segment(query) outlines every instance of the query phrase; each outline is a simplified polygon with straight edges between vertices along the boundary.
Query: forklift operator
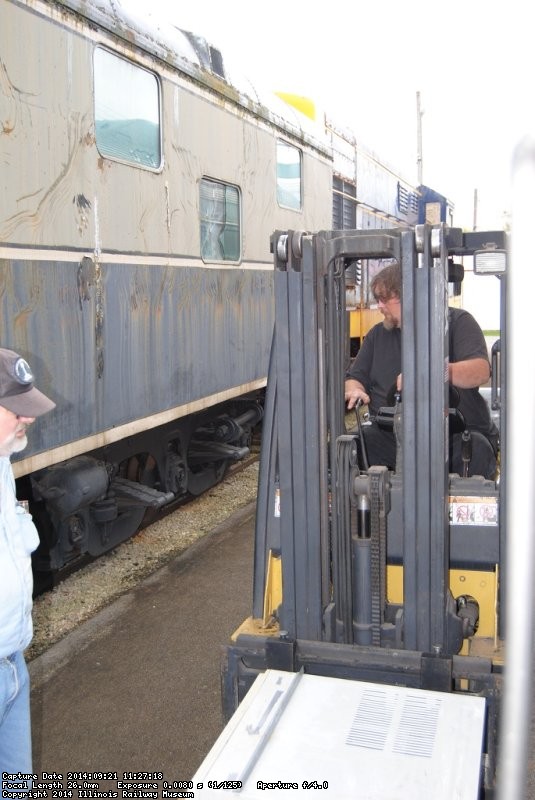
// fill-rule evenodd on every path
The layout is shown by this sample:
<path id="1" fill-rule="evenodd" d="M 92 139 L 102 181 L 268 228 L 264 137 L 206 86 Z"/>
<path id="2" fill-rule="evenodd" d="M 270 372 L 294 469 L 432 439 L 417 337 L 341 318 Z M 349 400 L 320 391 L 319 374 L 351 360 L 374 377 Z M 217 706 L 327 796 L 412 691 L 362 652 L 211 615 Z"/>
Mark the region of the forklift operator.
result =
<path id="1" fill-rule="evenodd" d="M 380 407 L 392 405 L 389 400 L 393 387 L 401 388 L 401 270 L 399 264 L 393 263 L 381 270 L 372 280 L 371 290 L 385 319 L 373 327 L 366 336 L 358 353 L 348 370 L 345 385 L 345 399 L 349 410 L 360 400 L 369 407 L 371 424 L 362 427 L 369 465 L 383 465 L 395 470 L 396 444 L 393 431 L 378 427 L 375 419 Z M 472 437 L 472 454 L 467 475 L 479 475 L 491 479 L 495 478 L 498 431 L 491 419 L 488 407 L 478 388 L 490 379 L 490 367 L 485 340 L 481 328 L 471 314 L 461 309 L 450 307 L 448 312 L 449 322 L 449 381 L 459 394 L 458 409 Z M 450 472 L 463 474 L 462 433 L 454 433 L 450 438 Z"/>

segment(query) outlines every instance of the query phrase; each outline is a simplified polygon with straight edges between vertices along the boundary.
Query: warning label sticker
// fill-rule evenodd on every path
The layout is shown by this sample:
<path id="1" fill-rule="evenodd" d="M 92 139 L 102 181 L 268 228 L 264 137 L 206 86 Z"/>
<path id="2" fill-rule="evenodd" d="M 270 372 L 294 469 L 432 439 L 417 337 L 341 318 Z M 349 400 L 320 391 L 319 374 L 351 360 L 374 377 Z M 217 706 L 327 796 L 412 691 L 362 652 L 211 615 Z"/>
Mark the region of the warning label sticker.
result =
<path id="1" fill-rule="evenodd" d="M 498 507 L 497 498 L 489 497 L 459 496 L 450 496 L 449 511 L 450 523 L 457 525 L 486 525 L 490 526 L 498 524 Z"/>

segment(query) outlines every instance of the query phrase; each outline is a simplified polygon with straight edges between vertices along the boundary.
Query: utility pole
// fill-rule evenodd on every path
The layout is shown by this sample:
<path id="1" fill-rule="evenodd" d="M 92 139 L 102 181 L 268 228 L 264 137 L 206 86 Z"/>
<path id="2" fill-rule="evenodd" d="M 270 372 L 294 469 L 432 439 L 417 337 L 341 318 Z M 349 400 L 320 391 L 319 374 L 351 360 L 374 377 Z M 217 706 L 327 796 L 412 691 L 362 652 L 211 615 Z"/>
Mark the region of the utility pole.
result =
<path id="1" fill-rule="evenodd" d="M 474 190 L 473 213 L 473 231 L 477 231 L 477 222 L 478 200 L 478 191 L 476 187 Z"/>
<path id="2" fill-rule="evenodd" d="M 419 90 L 416 94 L 417 114 L 417 164 L 418 186 L 423 185 L 423 167 L 422 144 L 422 117 L 424 112 L 421 109 L 420 94 Z"/>

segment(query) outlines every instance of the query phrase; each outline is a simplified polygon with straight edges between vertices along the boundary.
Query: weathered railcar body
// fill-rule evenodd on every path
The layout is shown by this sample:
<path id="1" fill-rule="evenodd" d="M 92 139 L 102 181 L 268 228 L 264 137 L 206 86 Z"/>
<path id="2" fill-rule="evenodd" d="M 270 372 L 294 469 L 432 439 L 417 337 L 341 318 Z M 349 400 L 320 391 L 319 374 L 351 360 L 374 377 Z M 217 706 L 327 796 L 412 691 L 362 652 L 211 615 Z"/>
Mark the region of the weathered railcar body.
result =
<path id="1" fill-rule="evenodd" d="M 17 476 L 23 480 L 38 519 L 45 516 L 51 567 L 60 567 L 87 551 L 97 555 L 133 532 L 127 516 L 140 517 L 145 506 L 163 504 L 187 492 L 197 492 L 221 477 L 226 465 L 243 454 L 251 429 L 259 419 L 254 405 L 235 402 L 265 386 L 273 322 L 273 272 L 269 241 L 273 229 L 318 229 L 332 224 L 332 163 L 328 147 L 295 115 L 273 96 L 269 105 L 245 92 L 246 83 L 226 77 L 221 56 L 204 42 L 171 26 L 146 27 L 110 0 L 82 1 L 0 0 L 0 135 L 2 162 L 0 204 L 0 342 L 29 358 L 39 387 L 55 400 L 58 408 L 31 428 L 29 447 L 14 465 Z M 116 92 L 150 110 L 141 118 L 108 107 Z M 154 490 L 152 498 L 135 489 L 143 484 Z"/>

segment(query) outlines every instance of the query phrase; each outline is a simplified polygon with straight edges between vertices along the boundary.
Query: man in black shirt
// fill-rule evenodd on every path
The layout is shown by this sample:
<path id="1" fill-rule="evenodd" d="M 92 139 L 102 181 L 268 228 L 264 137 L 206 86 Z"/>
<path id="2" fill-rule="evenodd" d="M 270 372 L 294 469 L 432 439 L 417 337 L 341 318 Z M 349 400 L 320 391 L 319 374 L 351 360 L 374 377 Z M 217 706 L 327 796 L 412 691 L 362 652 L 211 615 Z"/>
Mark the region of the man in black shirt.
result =
<path id="1" fill-rule="evenodd" d="M 370 464 L 383 464 L 391 469 L 395 468 L 396 446 L 393 432 L 379 428 L 374 420 L 380 407 L 392 404 L 386 398 L 394 385 L 401 390 L 401 271 L 398 264 L 391 264 L 379 272 L 372 281 L 371 289 L 385 320 L 372 328 L 364 339 L 362 345 L 347 374 L 345 386 L 345 397 L 348 409 L 353 408 L 358 400 L 368 405 L 372 424 L 364 427 L 366 447 Z M 449 380 L 459 393 L 458 408 L 464 418 L 467 428 L 475 432 L 474 437 L 482 434 L 492 446 L 474 447 L 468 475 L 480 474 L 487 478 L 495 478 L 498 431 L 491 419 L 488 407 L 478 388 L 490 379 L 490 367 L 485 340 L 480 327 L 471 314 L 461 309 L 450 307 L 448 313 L 449 335 Z M 461 433 L 450 436 L 450 471 L 462 474 Z"/>

